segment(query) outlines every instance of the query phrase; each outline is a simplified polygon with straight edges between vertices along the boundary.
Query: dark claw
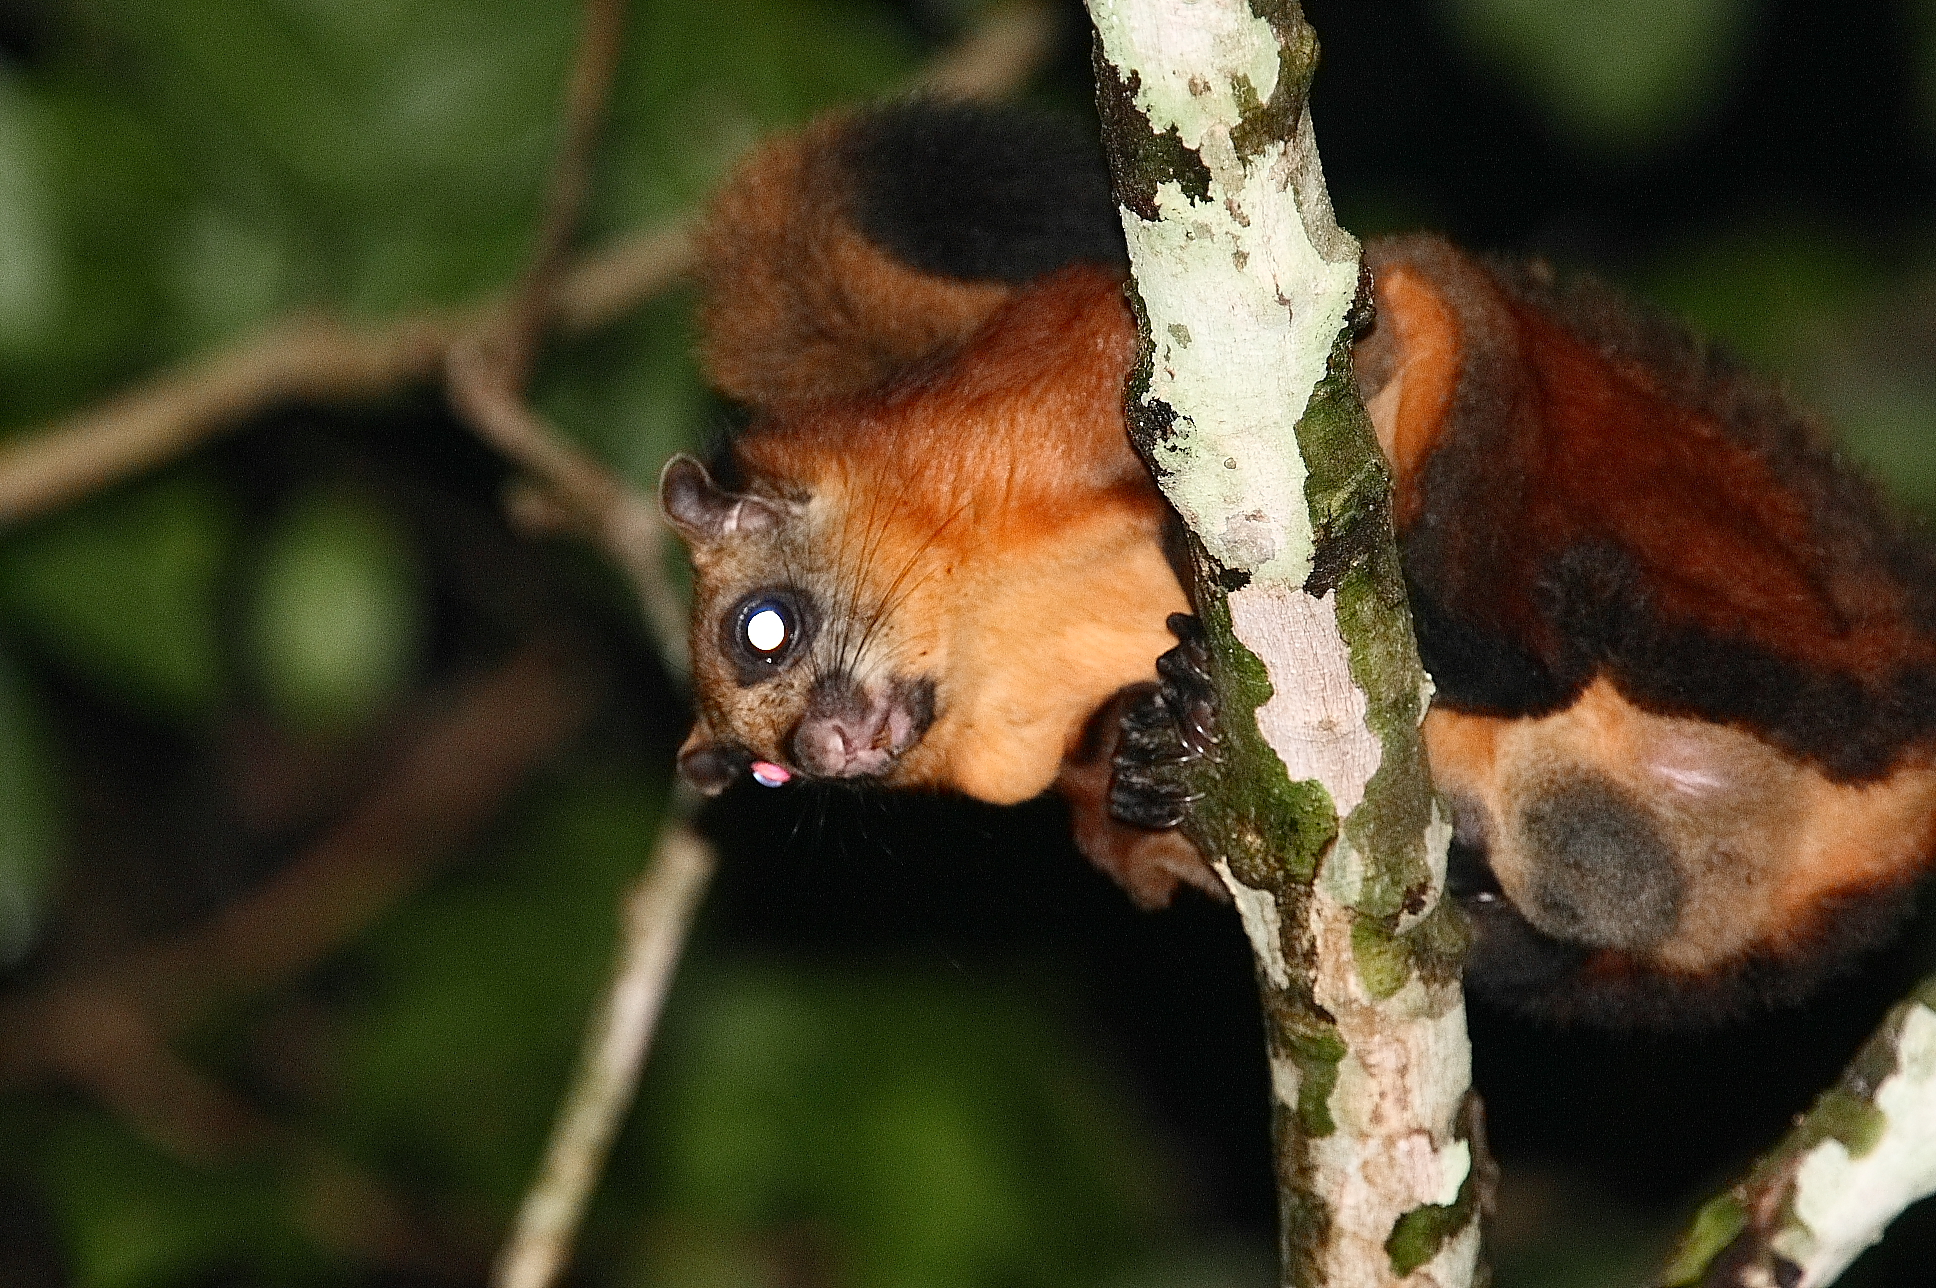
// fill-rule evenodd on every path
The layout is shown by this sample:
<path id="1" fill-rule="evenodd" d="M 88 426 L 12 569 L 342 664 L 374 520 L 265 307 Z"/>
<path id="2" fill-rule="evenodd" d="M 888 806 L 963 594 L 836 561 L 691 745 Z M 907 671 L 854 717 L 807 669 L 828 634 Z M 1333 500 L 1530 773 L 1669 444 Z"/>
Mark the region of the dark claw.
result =
<path id="1" fill-rule="evenodd" d="M 1132 789 L 1131 785 L 1119 778 L 1112 781 L 1109 797 L 1110 813 L 1117 821 L 1148 830 L 1170 830 L 1180 825 L 1184 817 L 1184 805 L 1164 797 Z"/>
<path id="2" fill-rule="evenodd" d="M 1151 830 L 1167 830 L 1179 826 L 1203 793 L 1192 788 L 1188 768 L 1215 754 L 1218 743 L 1214 689 L 1208 670 L 1208 650 L 1201 624 L 1193 615 L 1172 614 L 1167 625 L 1180 642 L 1156 660 L 1160 683 L 1125 708 L 1120 721 L 1109 795 L 1110 814 L 1120 822 Z"/>
<path id="3" fill-rule="evenodd" d="M 1196 700 L 1186 704 L 1177 718 L 1177 732 L 1184 747 L 1193 759 L 1210 756 L 1216 748 L 1218 740 L 1214 724 L 1214 708 L 1209 701 Z"/>

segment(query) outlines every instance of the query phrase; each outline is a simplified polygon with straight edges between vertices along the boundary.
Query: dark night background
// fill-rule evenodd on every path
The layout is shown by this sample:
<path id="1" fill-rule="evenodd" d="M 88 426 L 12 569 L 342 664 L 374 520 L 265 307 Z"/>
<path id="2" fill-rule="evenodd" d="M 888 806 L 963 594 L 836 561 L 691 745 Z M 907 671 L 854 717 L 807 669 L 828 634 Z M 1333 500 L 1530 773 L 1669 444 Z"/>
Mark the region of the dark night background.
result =
<path id="1" fill-rule="evenodd" d="M 476 1284 L 534 1160 L 611 948 L 616 895 L 648 854 L 684 714 L 616 578 L 572 541 L 520 537 L 501 516 L 506 470 L 424 390 L 382 402 L 282 408 L 155 472 L 0 535 L 0 1283 L 30 1288 Z M 725 858 L 573 1281 L 588 1285 L 1261 1285 L 1273 1281 L 1264 1066 L 1246 953 L 1233 916 L 1198 899 L 1143 916 L 1070 849 L 1059 808 L 743 788 L 704 814 Z M 1789 382 L 1916 515 L 1936 506 L 1936 5 L 1792 0 L 1306 0 L 1324 49 L 1313 109 L 1340 220 L 1360 235 L 1425 225 L 1486 249 L 1530 251 L 1594 269 L 1708 329 Z M 297 308 L 368 318 L 466 299 L 512 279 L 530 240 L 574 13 L 536 0 L 398 0 L 339 7 L 291 0 L 0 0 L 0 424 L 26 435 L 171 362 L 223 348 Z M 1475 1007 L 1475 1065 L 1503 1178 L 1494 1250 L 1501 1288 L 1639 1284 L 1696 1202 L 1776 1139 L 1910 983 L 1936 966 L 1936 922 L 1928 918 L 1808 1006 L 1723 1032 L 1671 1038 L 1558 1033 Z M 686 207 L 760 132 L 892 86 L 974 19 L 966 4 L 637 3 L 586 236 L 594 242 Z M 724 414 L 693 382 L 684 297 L 673 292 L 598 335 L 548 349 L 536 375 L 537 406 L 642 485 L 671 449 L 716 434 Z M 397 879 L 338 890 L 361 914 L 273 979 L 202 981 L 156 1039 L 90 1011 L 89 982 L 143 974 L 142 946 L 196 940 L 223 911 L 309 862 L 363 843 Z M 453 755 L 459 768 L 514 760 L 468 824 L 439 813 L 400 839 L 352 826 L 367 803 L 412 774 L 410 748 L 461 712 L 481 713 Z M 1868 1288 L 1926 1284 L 1936 1216 L 1925 1202 L 1844 1280 Z M 1064 47 L 1034 95 L 1080 113 L 1089 89 L 1079 9 L 1066 6 Z"/>

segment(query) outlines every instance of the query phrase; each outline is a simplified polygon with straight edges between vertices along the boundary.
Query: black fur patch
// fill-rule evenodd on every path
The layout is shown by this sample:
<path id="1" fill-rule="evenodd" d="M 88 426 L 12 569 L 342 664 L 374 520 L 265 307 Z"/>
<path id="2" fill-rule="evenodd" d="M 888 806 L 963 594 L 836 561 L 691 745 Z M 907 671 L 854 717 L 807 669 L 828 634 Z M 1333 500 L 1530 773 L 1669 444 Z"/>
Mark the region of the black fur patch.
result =
<path id="1" fill-rule="evenodd" d="M 1588 677 L 1557 675 L 1532 653 L 1508 639 L 1453 617 L 1408 576 L 1409 596 L 1421 661 L 1433 680 L 1438 700 L 1457 710 L 1478 714 L 1504 716 L 1536 716 L 1560 710 L 1575 700 Z"/>
<path id="2" fill-rule="evenodd" d="M 1816 762 L 1834 779 L 1860 781 L 1888 773 L 1904 745 L 1936 733 L 1936 670 L 1909 666 L 1874 688 L 1844 676 L 1815 673 L 1764 648 L 1665 623 L 1649 609 L 1637 572 L 1616 551 L 1583 549 L 1555 563 L 1546 589 L 1560 630 L 1572 643 L 1597 648 L 1613 667 L 1623 693 L 1653 710 L 1745 723 L 1785 750 Z M 1711 417 L 1736 441 L 1753 446 L 1785 489 L 1800 498 L 1813 521 L 1823 566 L 1861 564 L 1883 568 L 1908 599 L 1908 617 L 1921 631 L 1936 630 L 1936 559 L 1926 541 L 1904 529 L 1871 483 L 1839 461 L 1820 425 L 1790 403 L 1775 386 L 1745 369 L 1727 350 L 1586 275 L 1557 273 L 1543 263 L 1487 265 L 1507 293 L 1563 320 L 1571 332 L 1616 364 L 1643 367 L 1668 399 Z"/>
<path id="3" fill-rule="evenodd" d="M 1068 120 L 1014 107 L 916 100 L 875 109 L 857 119 L 842 143 L 842 161 L 854 181 L 853 220 L 868 238 L 913 268 L 944 277 L 1021 283 L 1081 261 L 1127 269 L 1127 252 L 1098 139 Z"/>
<path id="4" fill-rule="evenodd" d="M 1936 737 L 1936 666 L 1911 658 L 1866 679 L 1804 666 L 1771 645 L 1665 617 L 1649 595 L 1645 570 L 1610 540 L 1547 551 L 1530 588 L 1544 638 L 1506 638 L 1482 622 L 1500 592 L 1497 569 L 1514 565 L 1523 485 L 1511 462 L 1538 458 L 1543 436 L 1511 315 L 1501 298 L 1532 305 L 1616 367 L 1636 371 L 1667 400 L 1711 419 L 1735 442 L 1748 445 L 1810 518 L 1812 574 L 1822 580 L 1881 573 L 1902 595 L 1911 629 L 1936 633 L 1936 553 L 1896 521 L 1870 484 L 1838 462 L 1815 423 L 1713 345 L 1590 278 L 1561 276 L 1545 265 L 1471 261 L 1436 239 L 1410 238 L 1369 247 L 1371 260 L 1421 265 L 1459 310 L 1469 346 L 1443 445 L 1421 468 L 1422 512 L 1400 537 L 1423 659 L 1448 707 L 1485 715 L 1536 716 L 1564 707 L 1595 675 L 1606 674 L 1629 701 L 1656 713 L 1738 724 L 1839 781 L 1867 781 L 1890 772 L 1907 746 Z M 1813 630 L 1829 636 L 1841 628 L 1827 607 Z"/>
<path id="5" fill-rule="evenodd" d="M 1603 667 L 1610 670 L 1622 694 L 1640 707 L 1663 714 L 1742 723 L 1788 754 L 1811 761 L 1837 781 L 1865 781 L 1888 773 L 1906 744 L 1926 738 L 1936 724 L 1936 674 L 1925 668 L 1906 668 L 1885 689 L 1870 691 L 1850 676 L 1816 671 L 1743 640 L 1720 638 L 1692 627 L 1667 623 L 1651 606 L 1642 577 L 1624 552 L 1609 545 L 1574 548 L 1553 561 L 1540 589 L 1544 610 L 1566 644 L 1562 673 L 1584 677 Z"/>

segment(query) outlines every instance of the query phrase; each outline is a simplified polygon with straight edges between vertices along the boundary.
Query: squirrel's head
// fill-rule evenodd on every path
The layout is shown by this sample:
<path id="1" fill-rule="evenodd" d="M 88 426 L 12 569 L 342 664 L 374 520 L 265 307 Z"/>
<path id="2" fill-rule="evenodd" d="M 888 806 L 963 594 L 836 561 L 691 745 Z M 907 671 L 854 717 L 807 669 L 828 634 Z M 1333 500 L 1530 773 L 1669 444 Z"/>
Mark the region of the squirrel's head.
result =
<path id="1" fill-rule="evenodd" d="M 869 779 L 897 784 L 922 781 L 908 757 L 935 721 L 940 639 L 908 627 L 934 614 L 895 612 L 923 594 L 932 578 L 919 569 L 924 545 L 889 513 L 857 532 L 834 488 L 783 495 L 776 489 L 727 491 L 694 458 L 681 455 L 668 463 L 661 480 L 661 509 L 689 546 L 695 572 L 691 648 L 700 719 L 680 755 L 681 772 L 704 791 L 720 791 L 749 764 L 816 779 Z"/>

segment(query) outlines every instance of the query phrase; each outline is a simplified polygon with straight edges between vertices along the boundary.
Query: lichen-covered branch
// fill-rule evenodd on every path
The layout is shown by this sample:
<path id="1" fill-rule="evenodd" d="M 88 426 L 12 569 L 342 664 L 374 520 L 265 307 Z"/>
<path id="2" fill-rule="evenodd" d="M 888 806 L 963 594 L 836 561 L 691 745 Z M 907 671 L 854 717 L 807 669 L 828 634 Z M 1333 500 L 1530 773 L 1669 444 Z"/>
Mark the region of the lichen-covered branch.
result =
<path id="1" fill-rule="evenodd" d="M 1931 976 L 1895 1007 L 1842 1074 L 1776 1148 L 1759 1160 L 1742 1181 L 1703 1207 L 1659 1281 L 1668 1288 L 1817 1288 L 1834 1282 L 1864 1249 L 1879 1240 L 1888 1224 L 1906 1207 L 1936 1191 L 1936 976 Z"/>
<path id="2" fill-rule="evenodd" d="M 1305 104 L 1317 43 L 1293 0 L 1092 0 L 1101 108 L 1146 336 L 1146 359 L 1128 394 L 1133 436 L 1194 537 L 1197 604 L 1212 643 L 1222 748 L 1196 771 L 1203 797 L 1187 827 L 1229 885 L 1255 950 L 1270 1045 L 1285 1284 L 1465 1288 L 1477 1273 L 1484 1155 L 1458 976 L 1464 923 L 1442 899 L 1448 827 L 1436 812 L 1418 731 L 1431 691 L 1418 660 L 1391 528 L 1389 479 L 1351 376 L 1350 331 L 1361 296 L 1358 244 L 1335 224 Z"/>

